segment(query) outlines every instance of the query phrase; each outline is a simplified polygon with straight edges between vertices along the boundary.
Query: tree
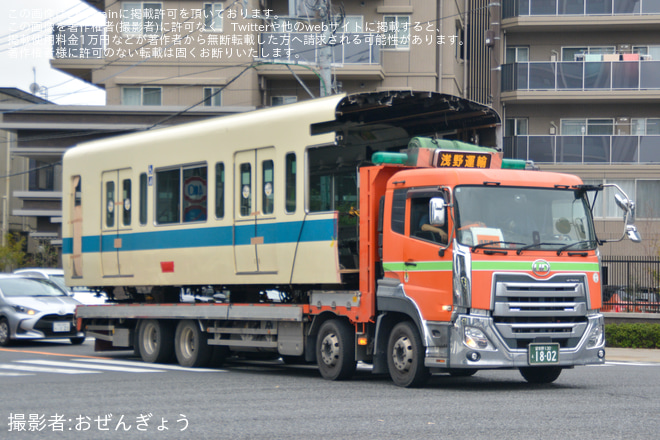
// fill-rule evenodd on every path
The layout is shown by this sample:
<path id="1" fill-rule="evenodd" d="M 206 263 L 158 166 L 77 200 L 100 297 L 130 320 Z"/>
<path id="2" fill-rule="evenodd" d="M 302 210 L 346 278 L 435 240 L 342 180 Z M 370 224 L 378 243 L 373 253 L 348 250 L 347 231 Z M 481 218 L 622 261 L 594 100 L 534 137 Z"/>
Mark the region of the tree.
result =
<path id="1" fill-rule="evenodd" d="M 6 238 L 6 245 L 0 247 L 0 267 L 6 272 L 10 272 L 22 266 L 26 255 L 24 251 L 25 241 L 25 237 L 22 237 L 18 234 L 7 233 Z"/>

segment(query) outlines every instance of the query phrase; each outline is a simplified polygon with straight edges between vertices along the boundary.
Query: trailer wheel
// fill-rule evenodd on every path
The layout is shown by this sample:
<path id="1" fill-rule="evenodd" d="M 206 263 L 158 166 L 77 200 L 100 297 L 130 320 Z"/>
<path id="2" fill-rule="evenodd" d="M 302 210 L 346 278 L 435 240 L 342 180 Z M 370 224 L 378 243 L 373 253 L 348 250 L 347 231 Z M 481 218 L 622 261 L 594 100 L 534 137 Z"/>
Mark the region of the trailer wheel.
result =
<path id="1" fill-rule="evenodd" d="M 317 363 L 321 374 L 324 379 L 333 380 L 343 380 L 348 379 L 352 376 L 356 368 L 355 351 L 355 343 L 353 331 L 346 322 L 334 319 L 330 319 L 322 324 L 317 337 L 316 346 L 316 351 Z"/>
<path id="2" fill-rule="evenodd" d="M 181 320 L 177 326 L 174 341 L 175 351 L 178 362 L 181 366 L 190 367 L 198 367 L 207 366 L 210 361 L 213 347 L 207 344 L 206 336 L 200 329 L 196 322 L 192 320 Z"/>
<path id="3" fill-rule="evenodd" d="M 151 363 L 166 363 L 172 360 L 174 350 L 173 343 L 173 338 L 174 334 L 171 324 L 157 320 L 143 320 L 140 325 L 138 339 L 139 351 L 143 361 Z"/>
<path id="4" fill-rule="evenodd" d="M 548 384 L 554 382 L 559 376 L 562 370 L 561 367 L 552 366 L 550 367 L 523 367 L 519 368 L 519 370 L 524 379 L 529 383 L 536 384 Z"/>
<path id="5" fill-rule="evenodd" d="M 403 387 L 418 387 L 424 385 L 430 376 L 430 371 L 424 365 L 424 347 L 414 324 L 408 321 L 404 321 L 396 325 L 390 334 L 388 345 L 388 366 L 391 378 L 396 385 Z"/>

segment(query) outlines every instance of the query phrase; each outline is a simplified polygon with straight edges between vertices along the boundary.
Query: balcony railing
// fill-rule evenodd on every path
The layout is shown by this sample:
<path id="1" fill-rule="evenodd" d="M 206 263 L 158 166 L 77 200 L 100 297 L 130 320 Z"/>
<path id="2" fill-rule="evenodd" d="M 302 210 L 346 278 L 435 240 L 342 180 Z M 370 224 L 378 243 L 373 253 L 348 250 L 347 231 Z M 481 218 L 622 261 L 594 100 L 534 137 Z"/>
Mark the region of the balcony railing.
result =
<path id="1" fill-rule="evenodd" d="M 101 26 L 57 25 L 53 27 L 53 57 L 56 59 L 100 59 L 104 58 L 104 51 L 106 40 L 105 31 L 105 27 Z"/>
<path id="2" fill-rule="evenodd" d="M 660 90 L 660 61 L 640 60 L 638 61 L 573 61 L 551 62 L 531 62 L 508 64 L 502 66 L 502 91 L 543 90 L 601 91 L 616 90 Z"/>
<path id="3" fill-rule="evenodd" d="M 625 164 L 660 163 L 660 135 L 648 135 L 644 136 L 630 135 L 615 135 L 557 136 L 531 135 L 525 136 L 504 137 L 503 144 L 504 157 L 529 160 L 539 163 L 561 164 L 568 163 L 591 164 Z"/>
<path id="4" fill-rule="evenodd" d="M 318 64 L 319 50 L 326 45 L 330 45 L 332 49 L 332 64 L 336 66 L 351 64 L 380 64 L 380 51 L 382 44 L 382 35 L 367 33 L 337 33 L 328 41 L 323 41 L 323 35 L 319 33 L 264 33 L 260 35 L 259 54 L 260 59 L 274 62 L 308 64 Z"/>
<path id="5" fill-rule="evenodd" d="M 520 16 L 574 15 L 631 15 L 660 14 L 660 0 L 503 0 L 502 5 L 503 5 L 502 14 L 503 18 L 510 18 Z"/>

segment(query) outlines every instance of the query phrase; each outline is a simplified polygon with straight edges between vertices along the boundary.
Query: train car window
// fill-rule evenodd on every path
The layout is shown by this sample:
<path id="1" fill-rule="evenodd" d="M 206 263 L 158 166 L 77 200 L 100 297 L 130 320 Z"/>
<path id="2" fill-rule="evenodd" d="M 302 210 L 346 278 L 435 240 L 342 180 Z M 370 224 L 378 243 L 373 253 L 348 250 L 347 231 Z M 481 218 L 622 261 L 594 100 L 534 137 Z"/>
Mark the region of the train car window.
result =
<path id="1" fill-rule="evenodd" d="M 295 153 L 290 153 L 286 155 L 286 174 L 285 178 L 286 192 L 286 212 L 291 213 L 295 212 L 296 208 L 296 157 Z"/>
<path id="2" fill-rule="evenodd" d="M 216 218 L 224 218 L 224 210 L 225 196 L 224 192 L 225 176 L 224 163 L 216 163 L 216 184 L 215 207 L 215 214 Z"/>
<path id="3" fill-rule="evenodd" d="M 147 216 L 148 198 L 147 191 L 148 181 L 146 173 L 141 173 L 139 178 L 140 180 L 140 199 L 139 216 L 139 220 L 141 225 L 147 225 Z"/>
<path id="4" fill-rule="evenodd" d="M 251 163 L 244 163 L 240 165 L 241 191 L 240 214 L 242 217 L 250 216 L 251 212 L 251 200 L 252 196 L 251 183 L 252 180 L 251 175 Z"/>
<path id="5" fill-rule="evenodd" d="M 110 228 L 115 226 L 115 217 L 114 213 L 115 203 L 115 184 L 112 180 L 106 183 L 106 226 Z"/>
<path id="6" fill-rule="evenodd" d="M 81 193 L 82 195 L 81 188 L 81 178 L 77 176 L 77 182 L 75 187 L 74 196 L 74 206 L 81 206 L 82 202 L 82 198 Z"/>
<path id="7" fill-rule="evenodd" d="M 180 169 L 173 169 L 156 172 L 156 221 L 160 224 L 180 223 L 180 191 L 181 187 L 180 178 Z"/>
<path id="8" fill-rule="evenodd" d="M 206 221 L 207 217 L 207 166 L 197 167 L 183 169 L 183 222 L 193 222 Z"/>
<path id="9" fill-rule="evenodd" d="M 262 214 L 272 214 L 274 205 L 274 190 L 273 186 L 274 182 L 274 177 L 273 160 L 267 160 L 262 162 L 262 171 L 263 175 L 262 178 L 263 182 L 262 197 Z"/>
<path id="10" fill-rule="evenodd" d="M 124 179 L 122 183 L 122 196 L 123 203 L 122 220 L 124 226 L 129 226 L 131 223 L 131 204 L 132 200 L 131 191 L 131 179 Z"/>

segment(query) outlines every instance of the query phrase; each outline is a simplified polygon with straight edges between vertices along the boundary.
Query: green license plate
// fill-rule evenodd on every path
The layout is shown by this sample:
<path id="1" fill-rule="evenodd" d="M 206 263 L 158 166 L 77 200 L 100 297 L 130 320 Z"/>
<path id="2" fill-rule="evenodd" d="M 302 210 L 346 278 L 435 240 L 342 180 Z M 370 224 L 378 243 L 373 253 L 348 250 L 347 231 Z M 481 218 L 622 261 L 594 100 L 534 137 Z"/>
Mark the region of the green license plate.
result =
<path id="1" fill-rule="evenodd" d="M 546 364 L 555 364 L 559 362 L 559 344 L 555 343 L 533 343 L 528 346 L 529 360 L 529 365 Z"/>

